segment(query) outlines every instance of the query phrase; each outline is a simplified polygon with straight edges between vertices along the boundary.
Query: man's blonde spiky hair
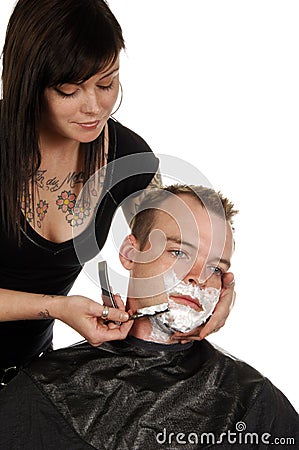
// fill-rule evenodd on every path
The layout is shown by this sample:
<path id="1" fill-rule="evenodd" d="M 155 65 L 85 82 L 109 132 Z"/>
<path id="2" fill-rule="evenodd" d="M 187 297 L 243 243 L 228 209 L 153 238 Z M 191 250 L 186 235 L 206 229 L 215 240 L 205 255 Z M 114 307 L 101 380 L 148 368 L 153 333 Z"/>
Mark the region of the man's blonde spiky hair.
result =
<path id="1" fill-rule="evenodd" d="M 132 234 L 136 237 L 140 244 L 140 249 L 142 250 L 146 244 L 150 233 L 154 226 L 156 210 L 160 209 L 162 202 L 166 201 L 166 195 L 172 194 L 177 196 L 184 195 L 189 195 L 197 199 L 206 210 L 223 218 L 227 221 L 232 224 L 233 218 L 238 212 L 234 207 L 233 203 L 220 193 L 210 188 L 199 185 L 187 185 L 175 184 L 159 189 L 146 190 L 144 199 L 139 206 L 139 210 L 132 220 L 130 224 Z"/>

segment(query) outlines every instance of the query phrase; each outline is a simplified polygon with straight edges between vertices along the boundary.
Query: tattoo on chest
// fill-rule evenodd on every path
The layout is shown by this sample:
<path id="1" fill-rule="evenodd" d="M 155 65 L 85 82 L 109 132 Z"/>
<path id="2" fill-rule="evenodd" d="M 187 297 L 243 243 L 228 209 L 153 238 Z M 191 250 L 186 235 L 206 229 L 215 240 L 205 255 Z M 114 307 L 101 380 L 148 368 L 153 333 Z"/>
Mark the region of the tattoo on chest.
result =
<path id="1" fill-rule="evenodd" d="M 77 198 L 76 194 L 65 190 L 58 195 L 56 202 L 57 207 L 62 213 L 66 214 L 65 218 L 71 227 L 76 227 L 82 225 L 85 219 L 90 216 L 91 211 L 91 207 L 89 202 L 85 200 L 84 204 L 76 203 Z M 40 199 L 37 203 L 34 212 L 31 203 L 31 196 L 28 197 L 22 196 L 21 208 L 26 220 L 30 223 L 33 223 L 35 214 L 36 214 L 36 224 L 41 229 L 43 220 L 44 220 L 49 209 L 49 204 L 45 199 Z M 97 192 L 93 193 L 97 195 Z"/>
<path id="2" fill-rule="evenodd" d="M 34 215 L 31 205 L 31 196 L 27 197 L 24 195 L 22 195 L 21 200 L 21 209 L 24 216 L 26 220 L 30 223 L 33 221 Z"/>
<path id="3" fill-rule="evenodd" d="M 31 205 L 31 196 L 27 197 L 26 198 L 23 194 L 21 204 L 21 209 L 24 215 L 26 220 L 30 223 L 32 223 L 34 219 L 34 212 Z M 44 200 L 39 200 L 36 206 L 35 211 L 37 219 L 36 223 L 39 228 L 41 228 L 42 224 L 42 222 L 44 219 L 48 211 L 49 206 L 47 202 Z"/>
<path id="4" fill-rule="evenodd" d="M 84 183 L 83 172 L 70 172 L 62 180 L 58 177 L 47 177 L 47 170 L 38 170 L 35 177 L 35 183 L 38 189 L 37 191 L 38 201 L 33 207 L 32 202 L 32 196 L 22 196 L 21 203 L 21 209 L 27 221 L 31 223 L 36 219 L 36 225 L 40 228 L 47 215 L 49 210 L 56 206 L 65 216 L 67 223 L 72 227 L 76 227 L 82 225 L 86 219 L 90 216 L 92 208 L 89 200 L 82 201 L 78 201 L 77 194 L 74 192 L 76 185 Z M 90 189 L 90 194 L 94 199 L 98 198 L 99 194 L 104 182 L 104 172 L 101 172 L 96 181 Z M 57 197 L 52 200 L 49 205 L 49 198 L 46 194 L 47 199 L 41 197 L 42 191 L 52 193 L 56 193 Z"/>
<path id="5" fill-rule="evenodd" d="M 84 175 L 82 171 L 80 172 L 70 172 L 63 178 L 55 177 L 57 176 L 51 177 L 47 177 L 47 170 L 38 170 L 35 177 L 35 182 L 39 189 L 41 189 L 52 192 L 55 192 L 61 189 L 67 184 L 72 189 L 78 184 L 83 184 L 84 179 Z"/>
<path id="6" fill-rule="evenodd" d="M 43 221 L 48 211 L 49 206 L 47 202 L 44 200 L 39 200 L 39 201 L 36 208 L 37 220 L 37 225 L 40 229 L 41 227 L 42 221 Z"/>
<path id="7" fill-rule="evenodd" d="M 82 206 L 80 204 L 76 204 L 76 200 L 77 196 L 73 192 L 64 190 L 58 197 L 56 201 L 56 206 L 57 204 L 59 210 L 66 214 L 66 219 L 70 226 L 74 227 L 82 225 L 85 219 L 90 216 L 91 207 L 89 202 L 85 202 Z"/>

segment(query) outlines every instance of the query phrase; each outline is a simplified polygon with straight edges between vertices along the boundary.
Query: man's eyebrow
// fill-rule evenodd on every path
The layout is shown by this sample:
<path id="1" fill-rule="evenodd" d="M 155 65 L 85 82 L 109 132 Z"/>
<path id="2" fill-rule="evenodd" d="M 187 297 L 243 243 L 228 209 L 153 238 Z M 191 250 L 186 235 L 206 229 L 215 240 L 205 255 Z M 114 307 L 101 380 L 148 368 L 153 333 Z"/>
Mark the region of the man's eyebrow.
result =
<path id="1" fill-rule="evenodd" d="M 231 261 L 225 258 L 214 258 L 210 260 L 209 259 L 208 264 L 212 264 L 216 265 L 220 263 L 225 264 L 223 265 L 227 266 L 227 270 L 229 269 L 231 265 Z"/>
<path id="2" fill-rule="evenodd" d="M 198 246 L 195 245 L 190 243 L 191 242 L 184 241 L 177 237 L 173 236 L 167 236 L 167 241 L 173 242 L 178 244 L 181 245 L 187 246 L 197 251 L 198 251 Z"/>
<path id="3" fill-rule="evenodd" d="M 229 269 L 231 265 L 231 264 L 230 260 L 228 260 L 224 258 L 220 258 L 219 262 L 226 265 L 227 267 L 227 269 Z"/>
<path id="4" fill-rule="evenodd" d="M 180 238 L 173 236 L 167 236 L 167 242 L 172 242 L 176 243 L 180 245 L 184 245 L 189 247 L 197 251 L 199 251 L 197 246 L 186 241 L 182 241 Z M 216 262 L 214 263 L 221 263 L 227 266 L 227 269 L 229 269 L 231 265 L 231 261 L 225 258 L 221 258 L 217 259 L 214 259 L 212 260 Z"/>

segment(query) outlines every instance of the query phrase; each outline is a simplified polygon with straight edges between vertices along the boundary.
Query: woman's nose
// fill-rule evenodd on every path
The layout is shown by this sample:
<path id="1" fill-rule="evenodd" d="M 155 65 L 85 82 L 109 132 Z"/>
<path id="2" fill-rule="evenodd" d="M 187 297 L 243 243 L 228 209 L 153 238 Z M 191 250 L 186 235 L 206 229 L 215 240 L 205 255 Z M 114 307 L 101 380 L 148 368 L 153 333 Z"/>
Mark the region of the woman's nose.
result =
<path id="1" fill-rule="evenodd" d="M 100 110 L 100 106 L 99 101 L 96 94 L 94 93 L 92 94 L 90 94 L 86 95 L 82 103 L 81 107 L 81 111 L 85 114 L 91 115 L 95 115 L 99 114 Z"/>

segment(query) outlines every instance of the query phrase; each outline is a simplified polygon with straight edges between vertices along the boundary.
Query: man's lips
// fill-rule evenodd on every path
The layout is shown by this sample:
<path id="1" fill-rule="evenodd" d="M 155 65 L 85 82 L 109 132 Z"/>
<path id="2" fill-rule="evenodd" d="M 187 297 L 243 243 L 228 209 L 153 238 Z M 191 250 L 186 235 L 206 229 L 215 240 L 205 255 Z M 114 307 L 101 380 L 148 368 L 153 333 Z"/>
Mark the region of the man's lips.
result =
<path id="1" fill-rule="evenodd" d="M 190 307 L 194 309 L 199 312 L 200 311 L 202 311 L 202 308 L 200 304 L 199 303 L 198 299 L 190 297 L 190 296 L 175 294 L 177 295 L 170 295 L 170 298 L 177 303 L 185 305 Z"/>

